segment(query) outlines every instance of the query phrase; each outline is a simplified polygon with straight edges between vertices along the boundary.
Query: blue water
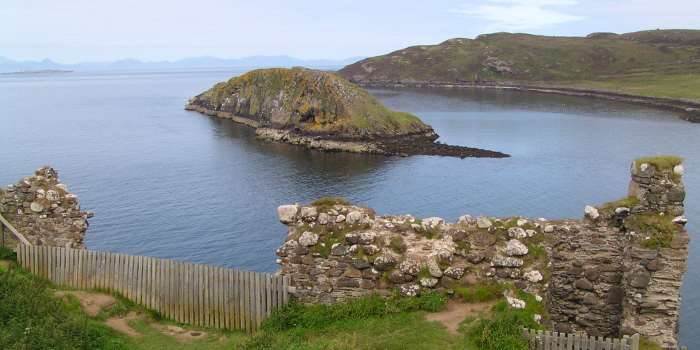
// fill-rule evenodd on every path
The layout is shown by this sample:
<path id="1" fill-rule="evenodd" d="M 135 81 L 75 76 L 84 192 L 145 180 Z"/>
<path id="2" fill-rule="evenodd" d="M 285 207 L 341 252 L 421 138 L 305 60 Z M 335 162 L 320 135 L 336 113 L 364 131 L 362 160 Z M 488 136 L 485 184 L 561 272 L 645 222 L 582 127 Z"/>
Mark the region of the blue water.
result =
<path id="1" fill-rule="evenodd" d="M 461 214 L 516 215 L 553 218 L 581 216 L 584 205 L 609 201 L 626 195 L 629 162 L 638 156 L 667 153 L 680 154 L 686 158 L 687 215 L 692 239 L 700 227 L 695 220 L 700 217 L 700 125 L 683 122 L 671 113 L 627 104 L 568 97 L 493 90 L 428 91 L 410 90 L 371 90 L 391 108 L 413 112 L 435 128 L 444 142 L 497 150 L 513 155 L 507 159 L 460 159 L 422 156 L 405 158 L 315 152 L 291 146 L 258 142 L 249 128 L 182 110 L 186 99 L 240 72 L 222 71 L 217 72 L 105 73 L 0 77 L 0 184 L 11 184 L 46 163 L 58 168 L 62 181 L 79 195 L 83 209 L 95 211 L 86 239 L 89 248 L 270 271 L 276 269 L 274 251 L 286 236 L 285 228 L 276 221 L 275 208 L 282 203 L 307 202 L 323 195 L 341 195 L 385 213 L 439 216 L 454 220 Z M 691 347 L 700 347 L 700 315 L 700 277 L 694 268 L 700 260 L 700 249 L 694 239 L 683 291 L 682 342 Z"/>

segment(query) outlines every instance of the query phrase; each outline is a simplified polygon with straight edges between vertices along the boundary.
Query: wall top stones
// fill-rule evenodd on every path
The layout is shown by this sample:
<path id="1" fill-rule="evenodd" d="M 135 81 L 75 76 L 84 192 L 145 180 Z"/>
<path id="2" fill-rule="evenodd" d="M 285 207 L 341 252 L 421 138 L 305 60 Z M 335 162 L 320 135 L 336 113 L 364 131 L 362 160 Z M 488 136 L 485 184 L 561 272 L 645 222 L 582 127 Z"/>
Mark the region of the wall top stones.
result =
<path id="1" fill-rule="evenodd" d="M 0 190 L 0 212 L 5 217 L 34 245 L 45 245 L 76 248 L 84 248 L 83 239 L 88 226 L 88 218 L 92 216 L 90 212 L 81 211 L 78 197 L 69 191 L 67 186 L 60 182 L 57 171 L 50 167 L 43 167 L 35 171 L 34 175 L 23 178 L 15 184 Z"/>

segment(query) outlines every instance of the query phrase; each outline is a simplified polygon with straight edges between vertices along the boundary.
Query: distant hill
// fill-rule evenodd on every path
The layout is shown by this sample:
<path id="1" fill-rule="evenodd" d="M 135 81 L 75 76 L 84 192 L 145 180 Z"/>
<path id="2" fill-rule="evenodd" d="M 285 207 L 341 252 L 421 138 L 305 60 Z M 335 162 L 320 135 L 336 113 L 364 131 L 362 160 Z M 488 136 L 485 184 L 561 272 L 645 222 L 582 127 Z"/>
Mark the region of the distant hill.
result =
<path id="1" fill-rule="evenodd" d="M 340 60 L 321 59 L 315 60 L 307 60 L 286 56 L 253 56 L 244 58 L 230 59 L 211 57 L 194 57 L 171 61 L 142 61 L 134 59 L 126 59 L 109 62 L 86 62 L 74 64 L 63 64 L 47 59 L 39 61 L 18 61 L 0 56 L 0 73 L 57 70 L 84 71 L 119 70 L 152 70 L 226 68 L 251 68 L 304 66 L 318 68 L 338 68 L 361 59 L 357 57 Z"/>
<path id="2" fill-rule="evenodd" d="M 560 37 L 505 33 L 481 35 L 474 39 L 458 38 L 448 40 L 436 45 L 413 46 L 384 55 L 365 59 L 345 67 L 339 71 L 342 76 L 357 82 L 382 81 L 436 81 L 447 82 L 468 81 L 559 82 L 584 81 L 614 78 L 622 76 L 628 77 L 643 74 L 700 74 L 700 30 L 652 30 L 625 34 L 605 33 L 595 33 L 585 37 Z"/>

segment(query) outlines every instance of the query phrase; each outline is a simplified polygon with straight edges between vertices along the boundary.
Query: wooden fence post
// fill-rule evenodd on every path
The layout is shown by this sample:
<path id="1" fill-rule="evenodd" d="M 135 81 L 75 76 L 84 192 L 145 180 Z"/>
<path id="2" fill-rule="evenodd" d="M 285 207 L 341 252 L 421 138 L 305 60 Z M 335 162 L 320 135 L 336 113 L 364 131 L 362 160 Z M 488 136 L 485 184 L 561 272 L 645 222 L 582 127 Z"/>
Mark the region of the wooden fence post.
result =
<path id="1" fill-rule="evenodd" d="M 632 335 L 631 340 L 631 350 L 639 350 L 640 336 L 637 332 L 636 334 Z"/>

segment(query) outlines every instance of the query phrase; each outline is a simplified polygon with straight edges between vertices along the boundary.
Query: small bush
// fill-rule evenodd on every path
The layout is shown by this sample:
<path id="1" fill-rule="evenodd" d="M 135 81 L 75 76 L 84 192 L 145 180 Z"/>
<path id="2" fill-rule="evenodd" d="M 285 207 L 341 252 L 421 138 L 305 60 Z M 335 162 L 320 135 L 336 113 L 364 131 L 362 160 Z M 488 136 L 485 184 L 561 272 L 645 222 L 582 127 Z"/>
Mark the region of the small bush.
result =
<path id="1" fill-rule="evenodd" d="M 641 238 L 640 244 L 644 247 L 650 249 L 665 248 L 670 247 L 672 241 L 674 237 L 680 230 L 679 226 L 672 222 L 672 218 L 668 215 L 648 214 L 636 214 L 629 217 L 625 220 L 625 226 L 628 230 L 636 232 Z"/>
<path id="2" fill-rule="evenodd" d="M 487 282 L 469 286 L 455 288 L 455 293 L 460 296 L 462 300 L 468 303 L 485 302 L 499 299 L 507 288 L 505 285 L 492 282 Z"/>

